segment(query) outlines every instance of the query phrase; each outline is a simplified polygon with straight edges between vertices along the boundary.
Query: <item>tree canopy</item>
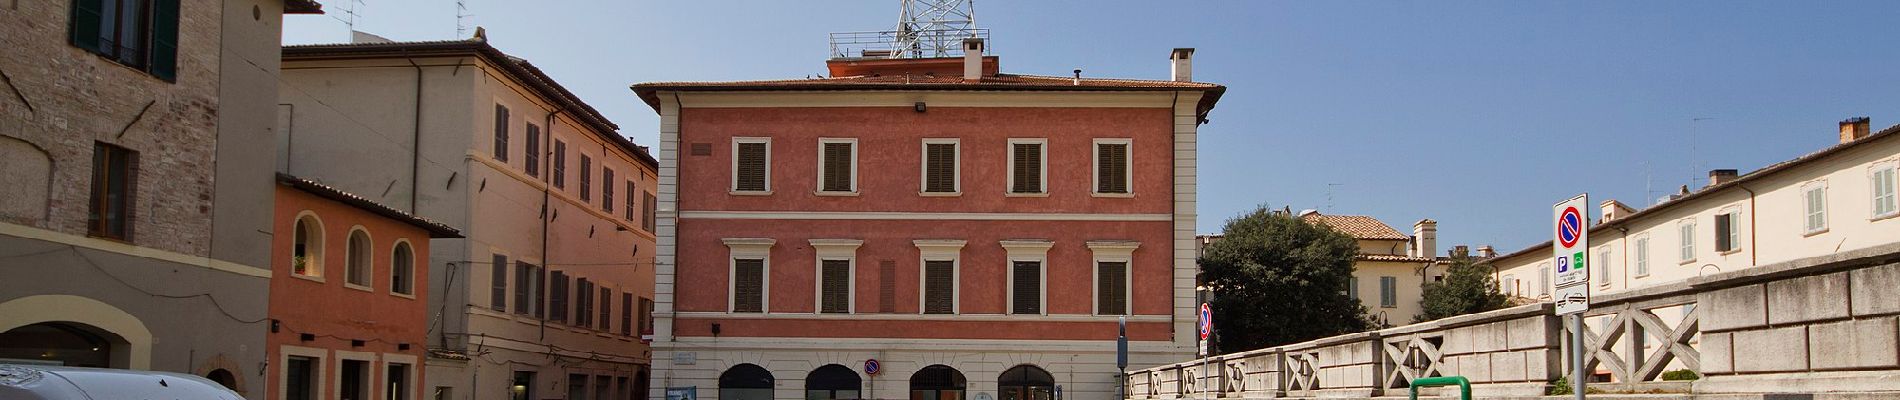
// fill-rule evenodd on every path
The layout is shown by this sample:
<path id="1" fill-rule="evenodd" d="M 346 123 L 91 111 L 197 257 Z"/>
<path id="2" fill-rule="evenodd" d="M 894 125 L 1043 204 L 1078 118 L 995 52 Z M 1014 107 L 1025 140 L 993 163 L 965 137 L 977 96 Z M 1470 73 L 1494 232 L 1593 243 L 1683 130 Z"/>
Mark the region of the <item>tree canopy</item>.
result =
<path id="1" fill-rule="evenodd" d="M 1308 223 L 1296 217 L 1261 207 L 1226 221 L 1223 238 L 1207 245 L 1200 259 L 1203 283 L 1211 292 L 1211 302 L 1216 323 L 1217 344 L 1221 353 L 1242 351 L 1361 331 L 1369 328 L 1365 307 L 1345 293 L 1353 268 L 1353 256 L 1359 251 L 1355 239 L 1326 226 Z"/>
<path id="2" fill-rule="evenodd" d="M 1492 277 L 1490 268 L 1480 264 L 1468 257 L 1453 258 L 1443 282 L 1428 282 L 1424 284 L 1420 302 L 1422 311 L 1414 317 L 1414 322 L 1421 322 L 1474 313 L 1500 309 L 1508 306 L 1508 297 L 1498 292 L 1498 284 Z"/>

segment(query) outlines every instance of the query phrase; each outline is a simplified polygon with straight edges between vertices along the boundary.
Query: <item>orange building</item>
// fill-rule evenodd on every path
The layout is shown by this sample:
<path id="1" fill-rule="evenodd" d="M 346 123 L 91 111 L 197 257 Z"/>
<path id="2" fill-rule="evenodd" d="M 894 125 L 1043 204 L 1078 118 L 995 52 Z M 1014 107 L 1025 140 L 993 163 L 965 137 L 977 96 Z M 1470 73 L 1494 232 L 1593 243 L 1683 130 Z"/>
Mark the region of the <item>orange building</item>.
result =
<path id="1" fill-rule="evenodd" d="M 422 388 L 424 349 L 429 325 L 427 279 L 430 238 L 461 238 L 456 230 L 309 180 L 279 174 L 275 197 L 275 236 L 272 241 L 273 271 L 269 294 L 268 375 L 267 394 L 270 399 L 412 400 L 425 398 Z"/>

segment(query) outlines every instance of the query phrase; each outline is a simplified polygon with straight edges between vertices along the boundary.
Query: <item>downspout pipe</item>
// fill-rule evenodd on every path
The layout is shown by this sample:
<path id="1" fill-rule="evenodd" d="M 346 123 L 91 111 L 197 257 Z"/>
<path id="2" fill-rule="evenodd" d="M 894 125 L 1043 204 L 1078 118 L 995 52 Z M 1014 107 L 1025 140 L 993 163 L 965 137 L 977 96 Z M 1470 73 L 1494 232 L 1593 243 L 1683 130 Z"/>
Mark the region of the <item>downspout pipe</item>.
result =
<path id="1" fill-rule="evenodd" d="M 422 109 L 424 89 L 424 78 L 423 69 L 412 58 L 405 56 L 405 60 L 415 69 L 415 77 L 412 132 L 412 155 L 410 169 L 410 177 L 411 184 L 409 200 L 410 212 L 415 215 L 421 215 L 419 208 L 419 181 L 420 139 L 422 135 Z"/>
<path id="2" fill-rule="evenodd" d="M 552 137 L 554 130 L 554 118 L 566 111 L 566 106 L 559 106 L 547 115 L 544 120 L 541 143 L 538 150 L 544 154 L 537 155 L 537 160 L 541 163 L 540 170 L 543 182 L 542 189 L 541 238 L 540 253 L 542 257 L 542 271 L 537 278 L 539 281 L 536 290 L 546 299 L 546 291 L 549 285 L 545 278 L 551 274 L 551 255 L 548 251 L 550 238 L 549 233 L 553 211 L 551 204 L 551 179 L 554 172 L 551 168 Z M 546 305 L 538 302 L 534 307 L 542 307 L 545 311 L 539 318 L 539 338 L 545 340 L 547 331 L 546 314 L 552 310 L 545 310 Z"/>
<path id="3" fill-rule="evenodd" d="M 1756 239 L 1756 217 L 1757 213 L 1756 204 L 1757 193 L 1745 185 L 1739 184 L 1736 186 L 1749 194 L 1749 204 L 1747 212 L 1750 218 L 1749 235 L 1749 245 L 1748 250 L 1750 254 L 1750 266 L 1757 266 L 1757 255 L 1758 243 Z"/>

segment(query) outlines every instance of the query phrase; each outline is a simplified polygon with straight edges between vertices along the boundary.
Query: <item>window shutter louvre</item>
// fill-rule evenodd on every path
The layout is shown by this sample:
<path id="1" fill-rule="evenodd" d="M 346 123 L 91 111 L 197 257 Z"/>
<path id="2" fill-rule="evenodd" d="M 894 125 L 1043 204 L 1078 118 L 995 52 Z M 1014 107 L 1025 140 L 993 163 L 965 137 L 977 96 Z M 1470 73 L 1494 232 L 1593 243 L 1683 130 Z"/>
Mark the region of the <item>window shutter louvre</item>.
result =
<path id="1" fill-rule="evenodd" d="M 1107 315 L 1121 315 L 1126 313 L 1126 262 L 1101 262 L 1098 266 L 1098 301 L 1098 314 Z"/>
<path id="2" fill-rule="evenodd" d="M 541 134 L 539 126 L 532 124 L 527 124 L 526 131 L 526 136 L 524 144 L 524 171 L 530 176 L 539 178 L 540 148 Z"/>
<path id="3" fill-rule="evenodd" d="M 1013 312 L 1017 314 L 1041 314 L 1041 281 L 1040 263 L 1031 261 L 1016 261 L 1014 265 L 1014 287 Z"/>
<path id="4" fill-rule="evenodd" d="M 507 162 L 508 150 L 508 138 L 509 110 L 501 104 L 496 104 L 494 113 L 495 119 L 494 131 L 493 158 L 499 161 Z"/>
<path id="5" fill-rule="evenodd" d="M 954 261 L 925 261 L 926 282 L 925 293 L 925 314 L 950 314 L 954 312 Z"/>
<path id="6" fill-rule="evenodd" d="M 1020 193 L 1042 193 L 1041 170 L 1041 144 L 1014 144 L 1013 148 L 1014 176 L 1015 181 L 1011 192 Z"/>
<path id="7" fill-rule="evenodd" d="M 895 312 L 896 281 L 896 264 L 894 260 L 881 260 L 879 266 L 880 280 L 879 303 L 879 312 L 884 313 L 891 313 Z"/>
<path id="8" fill-rule="evenodd" d="M 620 334 L 627 336 L 631 336 L 633 331 L 634 319 L 634 305 L 633 298 L 631 293 L 621 293 L 621 325 Z"/>
<path id="9" fill-rule="evenodd" d="M 557 140 L 554 143 L 552 164 L 551 169 L 553 185 L 557 188 L 565 188 L 565 172 L 566 148 L 565 143 Z"/>
<path id="10" fill-rule="evenodd" d="M 567 321 L 568 307 L 568 291 L 569 279 L 562 271 L 551 271 L 550 292 L 548 305 L 549 311 L 549 319 L 556 321 L 565 323 Z"/>
<path id="11" fill-rule="evenodd" d="M 656 198 L 651 192 L 644 192 L 643 196 L 645 204 L 642 223 L 644 228 L 649 232 L 655 232 L 656 228 L 656 214 L 657 203 Z"/>
<path id="12" fill-rule="evenodd" d="M 851 143 L 825 143 L 824 153 L 825 172 L 823 190 L 843 192 L 852 190 L 851 184 L 852 176 L 851 165 L 852 147 Z"/>
<path id="13" fill-rule="evenodd" d="M 547 306 L 547 271 L 544 267 L 533 267 L 534 279 L 534 288 L 532 298 L 534 305 L 534 310 L 533 315 L 537 318 L 545 318 Z"/>
<path id="14" fill-rule="evenodd" d="M 603 288 L 600 288 L 600 300 L 598 305 L 599 313 L 599 319 L 596 324 L 600 330 L 606 331 L 610 331 L 612 327 L 612 305 L 613 293 L 612 288 Z"/>
<path id="15" fill-rule="evenodd" d="M 821 260 L 821 278 L 823 283 L 821 312 L 828 313 L 849 313 L 849 260 Z"/>
<path id="16" fill-rule="evenodd" d="M 1098 170 L 1098 181 L 1097 193 L 1128 193 L 1127 182 L 1127 144 L 1102 144 L 1097 146 Z"/>
<path id="17" fill-rule="evenodd" d="M 153 0 L 151 36 L 152 40 L 150 72 L 154 75 L 167 81 L 175 81 L 176 73 L 176 54 L 177 50 L 180 0 Z"/>
<path id="18" fill-rule="evenodd" d="M 583 154 L 579 156 L 579 198 L 584 201 L 591 201 L 592 164 L 590 156 Z"/>
<path id="19" fill-rule="evenodd" d="M 956 145 L 945 143 L 941 144 L 928 144 L 926 158 L 928 156 L 927 165 L 926 192 L 941 193 L 955 192 L 955 155 Z"/>
<path id="20" fill-rule="evenodd" d="M 742 259 L 735 260 L 734 295 L 734 312 L 746 312 L 757 313 L 762 311 L 763 260 L 757 259 Z"/>
<path id="21" fill-rule="evenodd" d="M 509 264 L 507 256 L 497 254 L 492 256 L 491 269 L 491 300 L 490 304 L 492 309 L 498 311 L 505 311 L 507 306 L 507 285 L 508 275 L 507 271 Z"/>
<path id="22" fill-rule="evenodd" d="M 531 273 L 529 264 L 516 260 L 515 269 L 514 306 L 515 313 L 525 315 L 529 314 L 532 309 L 528 304 L 530 292 Z"/>
<path id="23" fill-rule="evenodd" d="M 72 4 L 72 16 L 69 22 L 70 38 L 73 45 L 95 52 L 102 52 L 101 46 L 102 0 L 74 0 Z"/>
<path id="24" fill-rule="evenodd" d="M 608 212 L 610 216 L 614 206 L 614 190 L 615 172 L 609 168 L 603 168 L 602 203 L 603 211 Z"/>
<path id="25" fill-rule="evenodd" d="M 739 143 L 738 148 L 738 163 L 735 189 L 739 191 L 766 191 L 765 177 L 766 173 L 766 143 Z"/>

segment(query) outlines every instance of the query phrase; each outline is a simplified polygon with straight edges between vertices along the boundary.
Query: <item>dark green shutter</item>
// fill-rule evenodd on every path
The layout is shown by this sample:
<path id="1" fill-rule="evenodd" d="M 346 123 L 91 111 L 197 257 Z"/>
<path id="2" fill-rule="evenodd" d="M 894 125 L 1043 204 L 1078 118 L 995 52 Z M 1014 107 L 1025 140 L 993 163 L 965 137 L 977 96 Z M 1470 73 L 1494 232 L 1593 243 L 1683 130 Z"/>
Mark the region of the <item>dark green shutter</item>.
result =
<path id="1" fill-rule="evenodd" d="M 73 0 L 71 18 L 69 22 L 70 39 L 72 45 L 96 52 L 101 51 L 100 34 L 102 15 L 102 0 Z"/>
<path id="2" fill-rule="evenodd" d="M 849 313 L 850 292 L 849 287 L 849 274 L 850 260 L 822 260 L 820 273 L 822 281 L 822 313 Z"/>
<path id="3" fill-rule="evenodd" d="M 924 314 L 950 314 L 954 312 L 953 304 L 954 300 L 954 261 L 925 261 L 925 305 Z"/>
<path id="4" fill-rule="evenodd" d="M 766 179 L 766 165 L 767 149 L 765 143 L 739 143 L 736 156 L 738 160 L 736 181 L 734 189 L 740 191 L 762 191 L 767 190 Z"/>
<path id="5" fill-rule="evenodd" d="M 179 18 L 179 0 L 154 0 L 152 14 L 152 40 L 150 72 L 157 77 L 169 81 L 174 81 L 176 74 L 176 60 Z"/>
<path id="6" fill-rule="evenodd" d="M 1014 280 L 1013 285 L 1014 297 L 1012 307 L 1014 314 L 1041 314 L 1041 266 L 1039 262 L 1029 261 L 1015 261 L 1013 265 Z"/>

